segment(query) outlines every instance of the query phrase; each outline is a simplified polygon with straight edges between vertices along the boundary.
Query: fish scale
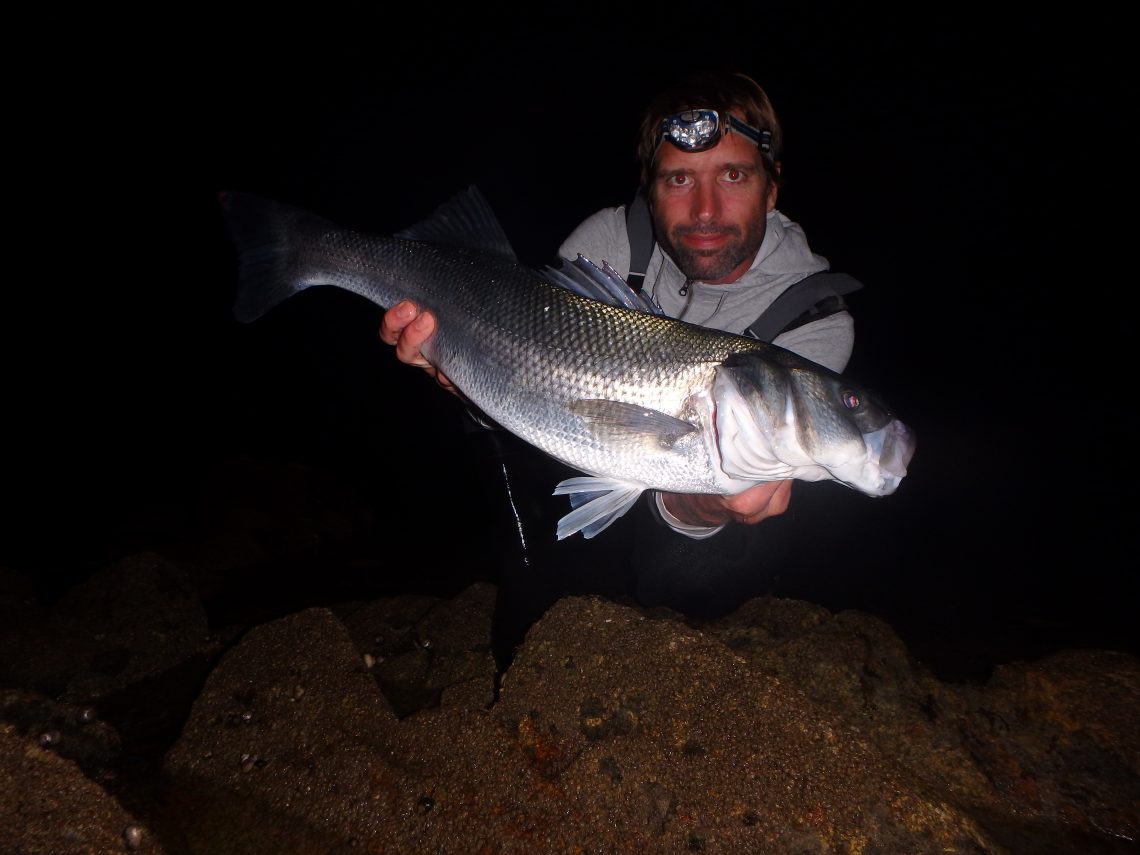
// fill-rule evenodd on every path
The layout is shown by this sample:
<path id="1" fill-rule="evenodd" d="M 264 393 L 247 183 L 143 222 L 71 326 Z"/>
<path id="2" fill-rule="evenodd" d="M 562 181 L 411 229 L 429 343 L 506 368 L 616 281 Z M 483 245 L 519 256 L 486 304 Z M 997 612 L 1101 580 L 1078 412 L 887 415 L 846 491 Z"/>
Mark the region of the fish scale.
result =
<path id="1" fill-rule="evenodd" d="M 340 228 L 309 212 L 249 194 L 227 193 L 221 198 L 239 255 L 240 273 L 235 316 L 251 322 L 297 292 L 311 287 L 332 286 L 351 291 L 386 309 L 405 299 L 436 315 L 436 331 L 422 351 L 487 418 L 588 476 L 557 485 L 576 509 L 559 523 L 559 538 L 581 531 L 591 538 L 623 514 L 644 490 L 732 495 L 764 481 L 792 478 L 836 480 L 870 495 L 887 495 L 899 485 L 914 449 L 913 435 L 871 392 L 826 369 L 777 346 L 597 299 L 593 285 L 613 293 L 625 287 L 619 278 L 580 258 L 567 276 L 545 275 L 519 264 L 483 198 L 473 188 L 440 208 L 431 218 L 395 236 L 373 236 Z"/>

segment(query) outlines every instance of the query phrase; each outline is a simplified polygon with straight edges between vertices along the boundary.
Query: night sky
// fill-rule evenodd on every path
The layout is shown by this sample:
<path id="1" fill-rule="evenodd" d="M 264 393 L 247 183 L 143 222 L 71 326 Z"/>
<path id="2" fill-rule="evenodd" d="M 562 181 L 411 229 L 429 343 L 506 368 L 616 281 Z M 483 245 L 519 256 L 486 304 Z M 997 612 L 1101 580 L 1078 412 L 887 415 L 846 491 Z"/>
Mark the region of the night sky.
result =
<path id="1" fill-rule="evenodd" d="M 455 437 L 453 402 L 376 340 L 380 309 L 343 293 L 308 293 L 252 327 L 230 319 L 235 264 L 215 198 L 222 189 L 255 191 L 316 211 L 350 228 L 379 233 L 400 230 L 470 183 L 484 191 L 524 263 L 541 267 L 576 224 L 595 210 L 627 201 L 636 185 L 635 130 L 639 109 L 659 87 L 697 68 L 720 64 L 747 72 L 768 89 L 785 128 L 781 210 L 804 227 L 814 250 L 867 286 L 852 299 L 858 338 L 848 373 L 880 391 L 919 436 L 911 473 L 895 496 L 877 501 L 853 495 L 821 536 L 832 544 L 825 567 L 780 591 L 953 632 L 984 625 L 990 633 L 1036 633 L 1042 647 L 1086 644 L 1137 650 L 1132 613 L 1137 602 L 1135 440 L 1129 346 L 1137 334 L 1130 226 L 1118 200 L 1131 170 L 1122 155 L 1135 101 L 1123 91 L 1124 53 L 1111 20 L 972 15 L 957 5 L 915 20 L 781 6 L 743 21 L 631 23 L 598 16 L 503 32 L 450 20 L 398 30 L 378 13 L 292 22 L 290 39 L 226 19 L 196 23 L 190 50 L 145 44 L 136 63 L 124 55 L 76 72 L 28 146 L 50 138 L 70 154 L 44 157 L 25 211 L 42 273 L 17 283 L 31 307 L 9 315 L 12 330 L 8 536 L 0 564 L 45 569 L 96 561 L 102 539 L 140 506 L 178 500 L 208 464 L 236 454 L 330 466 L 397 504 L 386 523 L 424 550 L 446 538 L 450 513 L 478 514 L 475 488 Z"/>

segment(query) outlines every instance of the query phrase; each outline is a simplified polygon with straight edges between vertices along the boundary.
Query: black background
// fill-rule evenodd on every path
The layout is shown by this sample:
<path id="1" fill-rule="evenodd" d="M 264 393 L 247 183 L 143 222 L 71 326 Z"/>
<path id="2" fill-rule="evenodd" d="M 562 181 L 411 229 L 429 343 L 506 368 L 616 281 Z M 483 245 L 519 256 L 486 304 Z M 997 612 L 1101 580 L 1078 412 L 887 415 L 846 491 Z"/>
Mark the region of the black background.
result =
<path id="1" fill-rule="evenodd" d="M 217 205 L 218 191 L 235 188 L 282 198 L 353 228 L 382 233 L 405 227 L 471 182 L 487 195 L 524 263 L 542 266 L 576 224 L 600 207 L 624 203 L 634 190 L 636 116 L 656 89 L 696 68 L 717 64 L 748 72 L 769 91 L 786 130 L 780 210 L 804 226 L 814 250 L 867 285 L 854 299 L 858 342 L 848 373 L 879 390 L 920 438 L 911 473 L 895 496 L 875 501 L 852 495 L 837 518 L 822 520 L 817 563 L 781 589 L 840 607 L 865 607 L 917 633 L 981 633 L 997 650 L 1014 635 L 1046 649 L 1084 644 L 1135 650 L 1136 562 L 1132 342 L 1136 338 L 1129 133 L 1136 105 L 1123 76 L 1129 49 L 1119 25 L 1090 6 L 1080 16 L 1021 16 L 955 5 L 909 17 L 819 5 L 777 5 L 746 15 L 694 6 L 652 21 L 606 9 L 538 21 L 497 11 L 471 22 L 428 10 L 403 25 L 377 11 L 304 9 L 289 20 L 205 16 L 168 22 L 130 43 L 59 45 L 44 54 L 34 89 L 16 97 L 9 257 L 7 530 L 1 562 L 46 573 L 102 561 L 127 518 L 188 496 L 209 464 L 237 454 L 329 465 L 391 508 L 382 523 L 410 549 L 409 589 L 479 522 L 478 493 L 454 436 L 454 404 L 377 341 L 380 309 L 341 293 L 307 293 L 253 327 L 232 322 L 233 259 Z"/>

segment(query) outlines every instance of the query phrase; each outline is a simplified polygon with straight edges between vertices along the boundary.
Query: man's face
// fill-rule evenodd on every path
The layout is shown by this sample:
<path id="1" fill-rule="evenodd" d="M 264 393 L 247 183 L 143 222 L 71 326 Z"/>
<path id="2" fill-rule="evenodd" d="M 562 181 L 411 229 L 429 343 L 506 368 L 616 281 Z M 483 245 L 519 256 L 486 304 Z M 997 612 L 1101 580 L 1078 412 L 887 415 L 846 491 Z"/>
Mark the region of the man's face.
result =
<path id="1" fill-rule="evenodd" d="M 777 188 L 767 177 L 758 147 L 740 134 L 729 133 L 713 148 L 700 152 L 686 152 L 665 140 L 658 151 L 651 197 L 654 223 L 658 240 L 688 278 L 712 284 L 727 284 L 735 281 L 749 269 L 765 236 L 766 214 L 776 207 Z"/>

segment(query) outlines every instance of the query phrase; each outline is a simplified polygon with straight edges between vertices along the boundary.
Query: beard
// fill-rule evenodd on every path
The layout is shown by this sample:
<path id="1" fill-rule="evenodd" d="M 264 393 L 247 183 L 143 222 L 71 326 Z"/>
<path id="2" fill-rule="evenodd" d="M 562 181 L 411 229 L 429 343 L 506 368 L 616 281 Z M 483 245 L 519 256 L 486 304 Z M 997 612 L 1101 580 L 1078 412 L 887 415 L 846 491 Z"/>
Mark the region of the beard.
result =
<path id="1" fill-rule="evenodd" d="M 667 232 L 654 216 L 656 233 L 664 251 L 670 256 L 689 280 L 709 282 L 726 277 L 747 260 L 754 258 L 762 243 L 766 232 L 766 219 L 763 215 L 755 218 L 744 229 L 735 224 L 683 225 L 676 226 Z M 720 234 L 732 236 L 732 240 L 719 248 L 707 250 L 696 250 L 683 243 L 683 237 L 692 234 Z"/>

